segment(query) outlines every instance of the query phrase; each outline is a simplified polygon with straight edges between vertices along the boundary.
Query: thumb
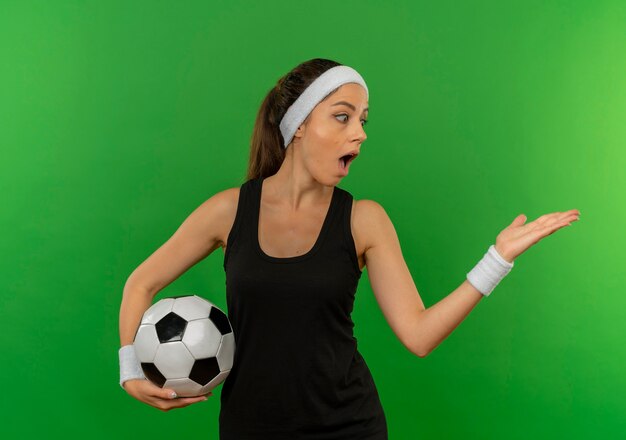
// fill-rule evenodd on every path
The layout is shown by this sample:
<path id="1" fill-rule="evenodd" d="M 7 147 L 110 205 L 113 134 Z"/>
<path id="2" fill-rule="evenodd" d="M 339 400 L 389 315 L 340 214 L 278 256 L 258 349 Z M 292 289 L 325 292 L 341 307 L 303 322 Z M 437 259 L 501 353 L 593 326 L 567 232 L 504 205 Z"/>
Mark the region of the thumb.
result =
<path id="1" fill-rule="evenodd" d="M 511 224 L 510 226 L 520 226 L 524 224 L 526 222 L 527 218 L 524 214 L 521 214 L 517 216 Z"/>
<path id="2" fill-rule="evenodd" d="M 163 389 L 162 394 L 162 398 L 167 399 L 174 399 L 177 397 L 177 393 L 174 390 L 170 389 Z"/>

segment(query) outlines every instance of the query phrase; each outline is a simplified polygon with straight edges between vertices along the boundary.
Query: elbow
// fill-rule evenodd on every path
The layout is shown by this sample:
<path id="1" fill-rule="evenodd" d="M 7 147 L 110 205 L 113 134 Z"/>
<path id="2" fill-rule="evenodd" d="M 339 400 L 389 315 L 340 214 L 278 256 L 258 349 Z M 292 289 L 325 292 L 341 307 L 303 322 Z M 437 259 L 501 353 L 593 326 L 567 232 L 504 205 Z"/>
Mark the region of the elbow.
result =
<path id="1" fill-rule="evenodd" d="M 415 321 L 414 331 L 412 337 L 413 335 L 413 340 L 411 346 L 411 351 L 417 356 L 421 358 L 425 357 L 429 354 L 431 350 L 424 346 L 422 335 L 420 328 L 420 318 L 419 314 Z M 422 310 L 420 314 L 424 311 Z"/>
<path id="2" fill-rule="evenodd" d="M 422 346 L 423 345 L 418 343 L 418 341 L 411 341 L 413 342 L 409 344 L 405 344 L 406 348 L 413 354 L 421 358 L 425 357 L 429 354 L 429 350 L 427 350 Z"/>
<path id="3" fill-rule="evenodd" d="M 420 349 L 422 348 L 419 348 L 413 351 L 413 353 L 417 356 L 421 358 L 425 358 L 430 352 L 431 351 Z"/>

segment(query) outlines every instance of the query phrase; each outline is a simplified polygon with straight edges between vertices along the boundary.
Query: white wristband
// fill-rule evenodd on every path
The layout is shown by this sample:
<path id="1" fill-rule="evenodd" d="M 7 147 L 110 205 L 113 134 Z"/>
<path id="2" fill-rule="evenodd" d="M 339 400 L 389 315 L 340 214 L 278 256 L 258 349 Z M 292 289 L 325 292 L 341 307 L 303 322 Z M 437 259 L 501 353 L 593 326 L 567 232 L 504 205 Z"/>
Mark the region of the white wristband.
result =
<path id="1" fill-rule="evenodd" d="M 485 296 L 489 296 L 498 283 L 508 274 L 514 265 L 514 262 L 509 263 L 495 250 L 495 245 L 491 245 L 480 262 L 467 274 L 467 280 L 481 293 Z"/>
<path id="2" fill-rule="evenodd" d="M 119 349 L 120 373 L 120 385 L 123 389 L 123 383 L 128 380 L 133 379 L 145 379 L 145 376 L 136 355 L 134 345 L 125 345 Z"/>

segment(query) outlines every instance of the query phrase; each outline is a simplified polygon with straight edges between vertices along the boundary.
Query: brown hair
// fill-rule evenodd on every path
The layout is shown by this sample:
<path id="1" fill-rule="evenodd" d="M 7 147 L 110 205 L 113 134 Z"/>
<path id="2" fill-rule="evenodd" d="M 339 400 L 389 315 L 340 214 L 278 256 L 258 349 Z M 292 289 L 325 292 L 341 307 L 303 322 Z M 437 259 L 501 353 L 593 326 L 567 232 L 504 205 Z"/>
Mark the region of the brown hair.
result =
<path id="1" fill-rule="evenodd" d="M 304 62 L 300 64 L 278 80 L 276 85 L 267 94 L 258 111 L 251 139 L 249 161 L 246 180 L 271 176 L 278 171 L 285 157 L 286 151 L 284 147 L 284 140 L 279 128 L 280 122 L 287 110 L 310 84 L 319 76 L 327 70 L 342 64 L 332 60 L 320 58 L 316 58 Z"/>

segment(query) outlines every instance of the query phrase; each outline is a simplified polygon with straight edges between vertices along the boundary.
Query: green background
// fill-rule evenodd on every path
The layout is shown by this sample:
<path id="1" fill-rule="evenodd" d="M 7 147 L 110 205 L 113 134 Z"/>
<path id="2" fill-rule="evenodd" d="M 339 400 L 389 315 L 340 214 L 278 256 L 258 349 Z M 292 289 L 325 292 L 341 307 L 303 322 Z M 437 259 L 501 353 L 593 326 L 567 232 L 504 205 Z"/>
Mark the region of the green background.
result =
<path id="1" fill-rule="evenodd" d="M 197 206 L 217 192 L 243 183 L 253 122 L 261 101 L 278 78 L 302 61 L 318 57 L 333 59 L 358 69 L 370 88 L 368 138 L 349 174 L 339 185 L 359 199 L 374 199 L 386 209 L 396 228 L 408 266 L 427 308 L 455 290 L 501 231 L 521 212 L 531 221 L 546 213 L 579 208 L 581 219 L 539 242 L 518 258 L 514 269 L 427 358 L 417 358 L 397 340 L 377 305 L 366 274 L 361 278 L 353 315 L 359 347 L 374 376 L 388 420 L 390 438 L 619 438 L 626 430 L 625 270 L 624 195 L 626 188 L 626 7 L 623 1 L 399 2 L 88 1 L 1 1 L 0 6 L 0 184 L 2 241 L 1 360 L 3 437 L 90 438 L 159 438 L 177 435 L 217 439 L 220 386 L 208 401 L 165 414 L 132 398 L 118 386 L 118 316 L 123 286 L 130 273 L 168 238 Z M 157 299 L 196 292 L 226 310 L 222 249 L 218 249 L 157 295 Z"/>

